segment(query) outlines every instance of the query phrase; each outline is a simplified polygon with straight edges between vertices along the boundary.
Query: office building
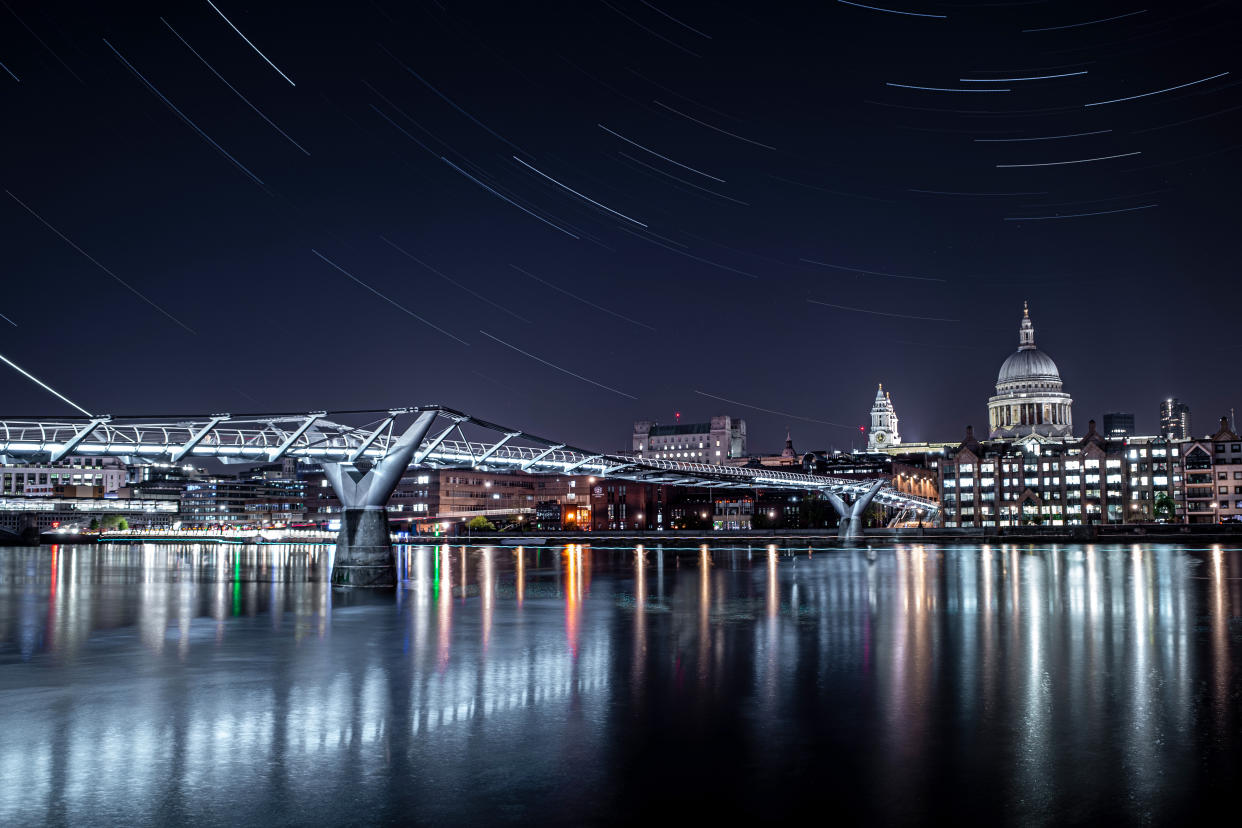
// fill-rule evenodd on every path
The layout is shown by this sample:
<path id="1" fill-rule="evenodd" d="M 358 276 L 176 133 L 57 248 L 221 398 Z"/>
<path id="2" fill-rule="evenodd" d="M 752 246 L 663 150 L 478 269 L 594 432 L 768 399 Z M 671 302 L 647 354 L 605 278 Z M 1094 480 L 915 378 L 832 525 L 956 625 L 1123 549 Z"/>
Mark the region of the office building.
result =
<path id="1" fill-rule="evenodd" d="M 1177 399 L 1170 397 L 1161 403 L 1159 417 L 1161 435 L 1170 440 L 1186 440 L 1191 438 L 1191 415 L 1189 406 Z"/>
<path id="2" fill-rule="evenodd" d="M 1135 434 L 1135 422 L 1133 413 L 1117 412 L 1111 412 L 1103 414 L 1103 435 L 1107 438 L 1127 437 Z"/>

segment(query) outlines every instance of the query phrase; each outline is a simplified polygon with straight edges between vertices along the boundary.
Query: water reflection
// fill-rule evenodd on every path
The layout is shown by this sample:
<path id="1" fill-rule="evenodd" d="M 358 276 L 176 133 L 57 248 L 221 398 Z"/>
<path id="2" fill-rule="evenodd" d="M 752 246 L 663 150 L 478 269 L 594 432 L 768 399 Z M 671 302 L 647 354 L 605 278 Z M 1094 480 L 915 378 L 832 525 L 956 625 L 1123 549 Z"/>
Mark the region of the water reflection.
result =
<path id="1" fill-rule="evenodd" d="M 1233 739 L 1239 720 L 1238 659 L 1242 552 L 1226 547 L 904 545 L 863 552 L 752 547 L 612 548 L 403 546 L 397 557 L 403 585 L 396 598 L 330 591 L 324 547 L 76 546 L 0 550 L 0 822 L 80 821 L 104 814 L 117 822 L 256 821 L 280 812 L 290 821 L 410 820 L 583 822 L 639 817 L 653 787 L 691 800 L 729 811 L 781 818 L 806 794 L 849 815 L 895 821 L 969 817 L 1021 821 L 1098 819 L 1165 820 L 1206 812 L 1242 768 Z"/>

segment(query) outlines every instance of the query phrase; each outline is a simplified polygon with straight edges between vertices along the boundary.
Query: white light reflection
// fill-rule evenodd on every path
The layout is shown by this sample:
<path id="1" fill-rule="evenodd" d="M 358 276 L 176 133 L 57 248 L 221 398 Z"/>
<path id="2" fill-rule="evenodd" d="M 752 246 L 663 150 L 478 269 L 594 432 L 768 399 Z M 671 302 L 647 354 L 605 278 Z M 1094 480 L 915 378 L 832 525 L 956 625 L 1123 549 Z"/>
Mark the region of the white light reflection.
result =
<path id="1" fill-rule="evenodd" d="M 1210 590 L 1208 598 L 1212 661 L 1212 677 L 1211 681 L 1213 709 L 1218 731 L 1224 734 L 1228 725 L 1231 694 L 1230 667 L 1231 657 L 1229 631 L 1230 614 L 1228 598 L 1226 594 L 1226 570 L 1222 548 L 1218 543 L 1211 547 L 1210 566 Z"/>
<path id="2" fill-rule="evenodd" d="M 490 643 L 494 611 L 494 588 L 495 576 L 492 547 L 487 547 L 481 551 L 482 564 L 480 576 L 480 591 L 482 610 L 482 646 L 483 654 L 486 655 Z"/>
<path id="3" fill-rule="evenodd" d="M 636 697 L 641 698 L 645 680 L 647 653 L 647 590 L 646 561 L 643 548 L 640 544 L 636 549 L 634 559 L 635 581 L 634 601 L 633 646 L 631 672 L 632 691 Z"/>

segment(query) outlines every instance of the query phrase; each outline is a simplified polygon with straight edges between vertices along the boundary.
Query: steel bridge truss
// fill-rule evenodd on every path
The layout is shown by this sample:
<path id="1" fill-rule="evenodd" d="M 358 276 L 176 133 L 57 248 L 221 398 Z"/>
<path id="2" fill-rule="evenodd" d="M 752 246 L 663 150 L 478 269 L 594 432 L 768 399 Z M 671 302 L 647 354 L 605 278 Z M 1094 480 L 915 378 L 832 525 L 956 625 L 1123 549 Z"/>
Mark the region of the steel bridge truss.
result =
<path id="1" fill-rule="evenodd" d="M 0 419 L 0 461 L 56 462 L 71 454 L 88 457 L 120 457 L 128 464 L 178 463 L 211 458 L 226 463 L 262 464 L 289 458 L 312 464 L 348 463 L 363 469 L 377 464 L 400 446 L 400 423 L 429 413 L 435 417 L 412 455 L 410 465 L 434 468 L 465 468 L 545 474 L 571 474 L 722 490 L 767 489 L 824 493 L 855 499 L 866 495 L 877 481 L 845 479 L 762 467 L 745 467 L 675 461 L 590 451 L 490 422 L 440 405 L 381 410 L 339 412 L 333 416 L 373 417 L 359 426 L 332 421 L 326 411 L 298 414 L 174 417 L 124 417 Z M 939 510 L 935 501 L 895 491 L 886 483 L 874 494 L 874 502 L 897 509 L 914 509 L 930 516 Z"/>

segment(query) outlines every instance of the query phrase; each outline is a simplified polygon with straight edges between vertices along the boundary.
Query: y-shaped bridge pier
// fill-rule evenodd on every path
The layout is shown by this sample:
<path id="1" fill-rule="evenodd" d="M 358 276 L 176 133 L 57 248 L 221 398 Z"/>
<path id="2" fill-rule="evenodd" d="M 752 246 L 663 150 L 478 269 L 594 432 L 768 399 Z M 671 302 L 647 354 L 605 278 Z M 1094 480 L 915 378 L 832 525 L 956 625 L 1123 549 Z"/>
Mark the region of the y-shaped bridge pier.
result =
<path id="1" fill-rule="evenodd" d="M 377 411 L 346 411 L 333 416 L 371 420 L 355 427 L 330 420 L 326 411 L 300 414 L 145 417 L 34 418 L 0 419 L 0 461 L 21 458 L 29 462 L 53 462 L 70 455 L 119 457 L 131 464 L 213 458 L 226 463 L 267 463 L 290 457 L 321 465 L 343 508 L 332 578 L 334 585 L 356 587 L 392 587 L 396 580 L 385 504 L 409 466 L 503 470 L 534 474 L 574 474 L 714 489 L 772 489 L 822 493 L 841 515 L 839 538 L 850 539 L 862 536 L 862 515 L 872 502 L 895 508 L 914 508 L 931 517 L 939 510 L 937 502 L 893 490 L 886 480 L 854 480 L 773 469 L 685 462 L 594 452 L 493 423 L 453 409 L 433 405 Z"/>

